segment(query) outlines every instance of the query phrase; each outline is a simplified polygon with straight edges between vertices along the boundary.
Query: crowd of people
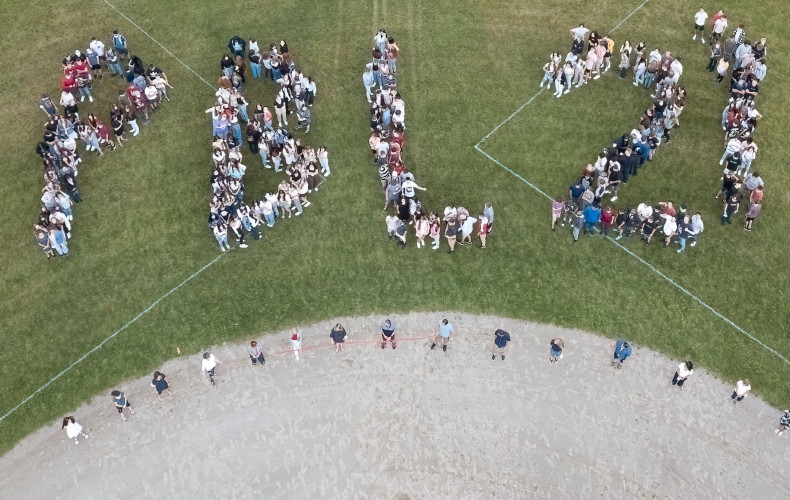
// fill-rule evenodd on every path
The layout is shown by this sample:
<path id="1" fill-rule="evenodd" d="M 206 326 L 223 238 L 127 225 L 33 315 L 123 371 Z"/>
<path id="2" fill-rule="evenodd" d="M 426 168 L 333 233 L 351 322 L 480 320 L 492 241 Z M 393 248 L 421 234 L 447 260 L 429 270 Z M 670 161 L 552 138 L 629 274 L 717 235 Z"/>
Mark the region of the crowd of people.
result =
<path id="1" fill-rule="evenodd" d="M 147 123 L 153 111 L 159 108 L 162 101 L 169 100 L 167 89 L 172 88 L 165 73 L 153 64 L 145 67 L 139 57 L 129 54 L 126 38 L 116 30 L 112 35 L 110 45 L 106 45 L 96 37 L 92 38 L 86 49 L 78 50 L 64 56 L 60 78 L 60 97 L 57 101 L 46 93 L 41 96 L 39 107 L 46 115 L 43 138 L 36 146 L 36 152 L 42 160 L 45 186 L 42 190 L 42 206 L 34 230 L 36 241 L 47 258 L 68 255 L 68 240 L 72 237 L 73 205 L 82 201 L 77 181 L 79 166 L 84 160 L 77 146 L 82 143 L 86 154 L 104 155 L 106 149 L 114 150 L 124 145 L 127 130 L 134 136 L 139 134 L 138 117 L 142 116 Z M 84 100 L 94 101 L 93 84 L 105 76 L 105 71 L 109 71 L 109 76 L 123 80 L 125 84 L 118 92 L 118 101 L 111 106 L 107 124 L 95 113 L 79 109 Z"/>
<path id="2" fill-rule="evenodd" d="M 651 90 L 652 105 L 643 113 L 637 126 L 615 140 L 599 154 L 594 163 L 589 163 L 570 186 L 567 198 L 559 196 L 551 202 L 551 227 L 568 224 L 572 229 L 574 243 L 578 241 L 580 234 L 617 234 L 616 239 L 640 234 L 646 245 L 658 236 L 668 247 L 674 237 L 680 246 L 678 253 L 685 251 L 687 239 L 695 246 L 704 227 L 700 213 L 690 214 L 684 205 L 677 207 L 670 201 L 655 204 L 642 203 L 636 208 L 627 207 L 616 209 L 603 201 L 608 197 L 610 202 L 617 201 L 619 189 L 652 160 L 661 145 L 671 142 L 670 132 L 679 125 L 679 118 L 685 106 L 686 90 L 678 84 L 684 68 L 680 60 L 669 51 L 661 52 L 659 48 L 647 53 L 645 42 L 641 41 L 634 46 L 626 39 L 620 46 L 619 78 L 626 79 L 633 72 L 633 85 Z M 540 86 L 554 84 L 557 90 L 554 95 L 558 97 L 569 92 L 572 87 L 578 87 L 598 78 L 610 69 L 615 43 L 609 36 L 602 36 L 582 25 L 569 31 L 572 35 L 571 48 L 564 60 L 558 51 L 553 52 L 544 68 L 544 76 Z"/>
<path id="3" fill-rule="evenodd" d="M 729 26 L 726 14 L 719 10 L 710 20 L 711 25 L 709 38 L 710 56 L 707 70 L 716 74 L 714 80 L 720 85 L 729 74 L 729 100 L 721 115 L 721 127 L 724 134 L 724 151 L 718 164 L 725 167 L 721 178 L 722 186 L 714 197 L 723 199 L 721 225 L 729 224 L 742 205 L 745 205 L 743 230 L 752 231 L 753 222 L 761 214 L 764 191 L 764 182 L 759 173 L 751 169 L 758 150 L 754 137 L 755 129 L 762 116 L 756 109 L 756 100 L 760 86 L 767 74 L 766 57 L 766 38 L 761 38 L 756 44 L 749 40 L 744 25 L 739 25 L 729 36 L 722 40 Z M 704 45 L 705 22 L 709 17 L 703 8 L 695 14 L 695 25 L 694 40 L 699 34 Z"/>
<path id="4" fill-rule="evenodd" d="M 473 244 L 473 235 L 477 235 L 481 248 L 486 248 L 487 237 L 491 234 L 494 223 L 494 211 L 492 205 L 487 203 L 476 218 L 466 208 L 449 204 L 442 214 L 426 211 L 416 192 L 428 190 L 416 183 L 414 174 L 404 164 L 405 128 L 405 105 L 397 85 L 397 61 L 401 52 L 394 38 L 382 28 L 374 35 L 371 60 L 366 66 L 362 79 L 370 109 L 370 122 L 371 136 L 369 140 L 373 163 L 376 167 L 384 198 L 384 212 L 389 212 L 385 219 L 389 238 L 394 240 L 402 249 L 406 249 L 409 227 L 413 227 L 417 248 L 426 247 L 426 237 L 433 241 L 432 250 L 439 249 L 442 233 L 449 247 L 448 253 L 454 254 L 456 245 Z"/>
<path id="5" fill-rule="evenodd" d="M 361 340 L 352 342 L 346 329 L 341 323 L 337 323 L 330 329 L 328 346 L 336 353 L 344 353 L 346 344 L 350 343 L 365 344 L 378 344 L 383 349 L 389 346 L 394 350 L 400 335 L 397 323 L 392 318 L 386 318 L 379 326 L 374 340 Z M 448 347 L 453 343 L 455 328 L 452 322 L 447 318 L 443 318 L 436 324 L 434 332 L 427 337 L 410 338 L 405 340 L 430 340 L 430 351 L 441 345 L 443 352 L 448 355 Z M 507 352 L 513 347 L 513 339 L 510 333 L 501 328 L 496 330 L 486 341 L 492 361 L 498 358 L 505 362 Z M 210 352 L 204 352 L 200 358 L 200 371 L 204 378 L 214 389 L 218 389 L 218 366 L 223 363 Z M 610 360 L 611 367 L 622 369 L 633 354 L 633 347 L 626 339 L 620 338 L 613 343 Z M 113 407 L 123 422 L 136 412 L 125 392 L 115 389 L 110 394 Z M 688 360 L 678 364 L 668 385 L 683 390 L 694 373 L 693 361 Z M 173 398 L 173 393 L 164 373 L 155 370 L 150 385 L 159 401 Z M 293 327 L 287 332 L 290 349 L 276 354 L 293 354 L 297 362 L 303 349 L 301 327 Z M 547 343 L 547 356 L 550 364 L 559 363 L 564 357 L 566 343 L 563 338 L 555 337 Z M 80 437 L 88 439 L 89 433 L 83 432 L 83 428 L 71 415 L 62 421 L 62 428 L 66 433 L 68 438 L 78 444 Z M 253 339 L 247 349 L 251 366 L 266 366 L 265 352 L 261 343 Z M 733 405 L 737 405 L 747 397 L 752 388 L 749 379 L 742 379 L 737 381 L 730 398 Z M 779 425 L 774 432 L 780 437 L 790 426 L 790 410 L 785 410 L 779 418 Z M 313 349 L 321 345 L 306 347 Z"/>
<path id="6" fill-rule="evenodd" d="M 310 131 L 311 112 L 316 92 L 315 81 L 298 70 L 286 42 L 282 40 L 279 45 L 270 44 L 268 51 L 262 52 L 254 37 L 248 42 L 235 35 L 228 43 L 230 51 L 220 59 L 220 74 L 215 104 L 205 112 L 212 116 L 213 134 L 212 152 L 213 169 L 210 181 L 213 193 L 210 203 L 209 227 L 223 252 L 232 248 L 228 241 L 229 232 L 234 235 L 239 248 L 247 248 L 247 235 L 258 241 L 262 236 L 262 226 L 273 227 L 276 221 L 301 215 L 304 208 L 310 206 L 309 195 L 317 191 L 323 179 L 330 175 L 327 149 L 323 146 L 317 150 L 305 145 L 285 128 L 288 124 L 288 116 L 297 112 L 297 128 L 304 128 L 306 134 Z M 251 154 L 260 156 L 264 168 L 286 173 L 287 177 L 261 199 L 250 204 L 245 203 L 243 178 L 247 168 L 243 161 L 242 146 L 244 142 L 242 126 L 246 127 L 246 141 Z M 265 106 L 259 104 L 249 113 L 248 104 L 241 91 L 247 80 L 247 64 L 244 57 L 246 49 L 253 79 L 270 78 L 279 86 L 273 105 L 275 115 Z M 275 116 L 278 122 L 278 128 L 272 127 Z"/>

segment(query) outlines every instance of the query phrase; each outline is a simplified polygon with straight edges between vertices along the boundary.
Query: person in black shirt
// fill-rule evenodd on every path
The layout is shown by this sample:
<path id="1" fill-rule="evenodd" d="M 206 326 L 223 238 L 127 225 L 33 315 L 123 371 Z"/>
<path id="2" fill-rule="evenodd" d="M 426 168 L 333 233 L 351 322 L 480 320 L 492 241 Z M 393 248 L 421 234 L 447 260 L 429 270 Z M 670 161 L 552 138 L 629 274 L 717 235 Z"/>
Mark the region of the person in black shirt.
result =
<path id="1" fill-rule="evenodd" d="M 733 194 L 727 198 L 724 205 L 724 209 L 723 214 L 721 220 L 721 225 L 729 224 L 733 215 L 738 212 L 739 206 L 739 200 L 737 195 Z"/>
<path id="2" fill-rule="evenodd" d="M 344 343 L 347 338 L 347 334 L 345 330 L 340 323 L 337 323 L 330 332 L 330 336 L 331 342 L 335 347 L 335 352 L 344 351 Z"/>
<path id="3" fill-rule="evenodd" d="M 652 216 L 650 216 L 644 221 L 642 228 L 642 235 L 646 245 L 648 245 L 656 231 L 657 227 L 654 220 Z"/>
<path id="4" fill-rule="evenodd" d="M 738 179 L 732 172 L 735 170 L 728 170 L 727 174 L 722 178 L 722 187 L 717 193 L 714 198 L 718 199 L 720 195 L 724 194 L 726 199 L 730 197 L 735 191 L 735 185 Z"/>
<path id="5" fill-rule="evenodd" d="M 622 238 L 624 233 L 628 215 L 626 209 L 620 208 L 615 222 L 617 230 L 619 233 L 615 239 L 618 240 Z"/>

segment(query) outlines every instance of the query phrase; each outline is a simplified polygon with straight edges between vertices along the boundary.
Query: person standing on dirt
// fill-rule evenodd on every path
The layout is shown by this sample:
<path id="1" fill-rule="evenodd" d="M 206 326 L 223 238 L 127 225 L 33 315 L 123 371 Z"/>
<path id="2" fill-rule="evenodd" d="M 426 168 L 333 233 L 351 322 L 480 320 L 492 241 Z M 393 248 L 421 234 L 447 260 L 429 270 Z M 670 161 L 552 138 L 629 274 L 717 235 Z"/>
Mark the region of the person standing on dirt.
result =
<path id="1" fill-rule="evenodd" d="M 679 387 L 682 391 L 685 381 L 693 374 L 693 365 L 691 361 L 689 361 L 680 364 L 673 378 L 671 385 Z"/>
<path id="2" fill-rule="evenodd" d="M 616 366 L 616 368 L 620 369 L 626 360 L 632 353 L 631 347 L 628 342 L 622 339 L 616 341 L 614 349 L 613 360 L 611 363 L 611 366 Z"/>
<path id="3" fill-rule="evenodd" d="M 737 405 L 737 403 L 743 400 L 748 394 L 751 389 L 751 387 L 749 379 L 744 379 L 738 381 L 734 390 L 731 396 L 731 398 L 733 405 Z"/>
<path id="4" fill-rule="evenodd" d="M 344 344 L 347 339 L 347 334 L 345 330 L 340 323 L 337 323 L 330 332 L 330 336 L 331 342 L 335 347 L 335 352 L 339 352 L 344 351 Z"/>
<path id="5" fill-rule="evenodd" d="M 384 349 L 388 342 L 392 344 L 392 349 L 396 349 L 396 342 L 395 333 L 397 325 L 392 321 L 390 319 L 386 319 L 381 326 L 381 348 Z"/>
<path id="6" fill-rule="evenodd" d="M 217 385 L 215 379 L 215 370 L 218 363 L 221 363 L 214 356 L 208 352 L 204 352 L 201 366 L 201 370 L 204 376 L 208 376 L 210 383 L 217 389 Z"/>
<path id="7" fill-rule="evenodd" d="M 130 401 L 126 399 L 124 392 L 116 390 L 111 391 L 112 402 L 120 415 L 122 421 L 126 421 L 126 418 L 124 411 L 128 407 L 130 415 L 134 415 L 135 412 L 131 405 Z"/>
<path id="8" fill-rule="evenodd" d="M 509 346 L 511 341 L 511 338 L 509 333 L 501 329 L 497 329 L 494 335 L 492 353 L 492 360 L 495 360 L 498 353 L 500 355 L 502 360 L 505 360 L 505 353 Z"/>
<path id="9" fill-rule="evenodd" d="M 432 351 L 440 341 L 442 344 L 442 348 L 446 353 L 447 347 L 447 343 L 452 340 L 453 326 L 448 319 L 443 319 L 440 323 L 438 328 L 438 332 L 431 346 Z"/>
<path id="10" fill-rule="evenodd" d="M 80 424 L 76 422 L 73 416 L 65 417 L 62 423 L 62 430 L 65 430 L 69 439 L 74 441 L 74 445 L 79 444 L 79 437 L 81 436 L 86 439 L 90 436 L 83 432 L 83 428 Z"/>

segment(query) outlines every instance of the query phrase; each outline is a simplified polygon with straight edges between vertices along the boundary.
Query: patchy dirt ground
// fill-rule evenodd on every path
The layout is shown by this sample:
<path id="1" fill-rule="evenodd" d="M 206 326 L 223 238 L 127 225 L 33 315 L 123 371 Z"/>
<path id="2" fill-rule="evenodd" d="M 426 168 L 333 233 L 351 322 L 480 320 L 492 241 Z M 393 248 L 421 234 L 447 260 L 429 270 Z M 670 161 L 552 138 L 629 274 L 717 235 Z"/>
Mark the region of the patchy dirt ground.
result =
<path id="1" fill-rule="evenodd" d="M 326 346 L 332 321 L 303 328 L 304 349 L 298 361 L 289 351 L 286 331 L 256 338 L 266 348 L 267 366 L 250 366 L 245 344 L 212 348 L 219 361 L 217 390 L 200 375 L 200 356 L 178 357 L 162 367 L 175 394 L 171 400 L 157 401 L 148 377 L 121 384 L 137 413 L 123 423 L 105 393 L 72 413 L 91 436 L 76 446 L 68 441 L 58 421 L 30 436 L 0 459 L 2 497 L 23 499 L 160 498 L 569 498 L 612 497 L 790 498 L 790 442 L 774 434 L 780 412 L 752 396 L 735 408 L 730 401 L 732 387 L 697 368 L 682 392 L 669 384 L 679 362 L 639 347 L 621 370 L 610 367 L 612 341 L 588 333 L 500 318 L 453 313 L 418 313 L 396 317 L 401 340 L 396 350 L 375 344 L 380 317 L 340 318 L 352 341 L 341 354 Z M 495 328 L 509 330 L 514 342 L 505 360 L 492 360 L 489 350 Z M 429 347 L 440 318 L 447 316 L 456 328 L 447 352 Z M 548 363 L 549 341 L 558 335 L 566 340 L 565 357 L 557 364 Z"/>

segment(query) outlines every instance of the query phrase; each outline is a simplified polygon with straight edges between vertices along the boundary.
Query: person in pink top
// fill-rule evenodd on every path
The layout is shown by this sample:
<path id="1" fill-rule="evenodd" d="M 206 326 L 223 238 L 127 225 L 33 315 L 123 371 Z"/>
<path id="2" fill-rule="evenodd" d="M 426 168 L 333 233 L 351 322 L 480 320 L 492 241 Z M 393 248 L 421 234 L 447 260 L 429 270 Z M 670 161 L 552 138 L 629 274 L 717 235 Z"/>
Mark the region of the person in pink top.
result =
<path id="1" fill-rule="evenodd" d="M 415 214 L 415 229 L 417 240 L 417 249 L 425 246 L 424 238 L 430 233 L 430 225 L 426 217 L 422 214 Z"/>
<path id="2" fill-rule="evenodd" d="M 551 229 L 554 230 L 556 221 L 560 219 L 564 213 L 565 207 L 565 203 L 562 197 L 558 196 L 552 201 L 551 206 Z M 565 225 L 563 221 L 562 226 Z"/>
<path id="3" fill-rule="evenodd" d="M 758 217 L 760 213 L 761 209 L 761 202 L 757 201 L 750 201 L 748 209 L 745 215 L 745 221 L 744 230 L 748 231 L 752 231 L 752 226 L 754 219 Z"/>

